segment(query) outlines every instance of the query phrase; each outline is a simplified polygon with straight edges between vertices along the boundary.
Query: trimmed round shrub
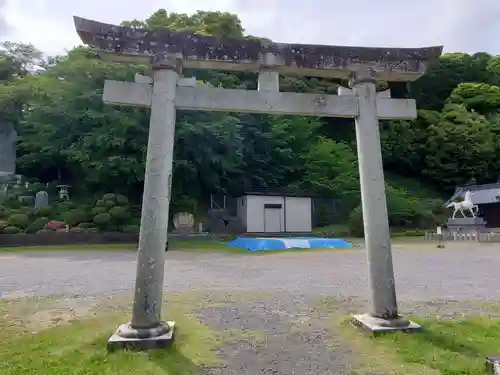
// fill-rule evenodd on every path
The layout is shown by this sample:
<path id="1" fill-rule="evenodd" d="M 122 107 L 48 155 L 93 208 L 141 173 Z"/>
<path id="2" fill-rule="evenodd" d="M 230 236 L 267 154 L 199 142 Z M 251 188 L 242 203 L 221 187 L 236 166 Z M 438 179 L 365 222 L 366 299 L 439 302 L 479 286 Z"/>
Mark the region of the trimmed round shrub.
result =
<path id="1" fill-rule="evenodd" d="M 107 213 L 107 209 L 103 206 L 97 206 L 92 209 L 92 213 L 94 216 L 99 214 L 106 213 Z"/>
<path id="2" fill-rule="evenodd" d="M 123 195 L 117 195 L 116 200 L 117 205 L 122 206 L 124 206 L 128 205 L 129 201 L 127 197 Z"/>
<path id="3" fill-rule="evenodd" d="M 58 207 L 57 207 L 59 211 L 69 211 L 77 208 L 76 203 L 69 201 L 65 200 L 58 203 Z"/>
<path id="4" fill-rule="evenodd" d="M 4 227 L 3 232 L 5 234 L 17 234 L 21 233 L 21 229 L 13 226 L 9 226 L 5 228 Z"/>
<path id="5" fill-rule="evenodd" d="M 105 201 L 111 201 L 115 203 L 117 200 L 117 196 L 115 194 L 111 193 L 106 193 L 108 194 L 104 194 L 102 198 Z"/>
<path id="6" fill-rule="evenodd" d="M 29 217 L 25 214 L 13 214 L 8 218 L 8 222 L 9 226 L 21 228 L 26 228 L 29 222 Z"/>
<path id="7" fill-rule="evenodd" d="M 85 231 L 85 229 L 84 228 L 74 227 L 72 229 L 71 227 L 69 231 L 75 233 L 84 233 Z"/>
<path id="8" fill-rule="evenodd" d="M 65 223 L 72 227 L 77 225 L 88 220 L 88 216 L 84 211 L 77 209 L 76 209 L 65 212 L 64 211 L 61 215 Z"/>
<path id="9" fill-rule="evenodd" d="M 52 213 L 52 207 L 49 205 L 48 205 L 40 207 L 37 211 L 36 209 L 36 216 L 43 217 L 47 217 L 51 215 Z"/>
<path id="10" fill-rule="evenodd" d="M 49 221 L 50 220 L 46 217 L 41 217 L 36 219 L 32 222 L 32 223 L 28 225 L 27 229 L 27 233 L 36 233 L 41 230 L 45 228 L 45 226 Z"/>
<path id="11" fill-rule="evenodd" d="M 106 205 L 105 201 L 101 199 L 102 200 L 97 200 L 95 204 L 95 207 L 105 207 Z"/>
<path id="12" fill-rule="evenodd" d="M 363 237 L 364 235 L 364 227 L 363 222 L 362 211 L 360 206 L 359 206 L 353 210 L 349 216 L 349 218 L 348 222 L 350 234 L 356 237 Z"/>
<path id="13" fill-rule="evenodd" d="M 121 206 L 114 206 L 109 210 L 109 214 L 111 215 L 113 219 L 118 220 L 122 220 L 126 219 L 131 216 L 130 215 L 127 209 L 127 207 Z"/>
<path id="14" fill-rule="evenodd" d="M 9 209 L 3 205 L 0 205 L 0 218 L 3 219 L 8 217 L 9 215 Z"/>
<path id="15" fill-rule="evenodd" d="M 14 198 L 9 198 L 4 202 L 6 207 L 8 207 L 11 209 L 17 209 L 21 207 L 22 205 L 22 204 L 18 199 Z"/>
<path id="16" fill-rule="evenodd" d="M 115 206 L 116 204 L 116 202 L 112 200 L 104 200 L 104 207 L 109 210 L 111 208 Z"/>
<path id="17" fill-rule="evenodd" d="M 121 231 L 124 233 L 139 233 L 140 229 L 140 226 L 136 225 L 127 225 L 123 227 L 122 226 Z"/>
<path id="18" fill-rule="evenodd" d="M 99 228 L 93 227 L 92 228 L 88 228 L 84 229 L 85 233 L 95 233 L 99 232 Z"/>
<path id="19" fill-rule="evenodd" d="M 42 229 L 36 232 L 37 234 L 40 233 L 49 233 L 53 232 L 52 230 L 48 229 L 44 229 L 46 228 Z"/>
<path id="20" fill-rule="evenodd" d="M 22 213 L 26 214 L 29 217 L 33 217 L 35 215 L 35 211 L 34 208 L 30 207 L 23 207 L 22 209 Z"/>
<path id="21" fill-rule="evenodd" d="M 77 225 L 78 228 L 81 228 L 86 229 L 94 227 L 94 224 L 89 222 L 82 222 Z"/>
<path id="22" fill-rule="evenodd" d="M 110 214 L 108 213 L 103 213 L 95 216 L 93 220 L 96 225 L 100 228 L 103 229 L 107 228 L 110 224 L 112 218 Z"/>

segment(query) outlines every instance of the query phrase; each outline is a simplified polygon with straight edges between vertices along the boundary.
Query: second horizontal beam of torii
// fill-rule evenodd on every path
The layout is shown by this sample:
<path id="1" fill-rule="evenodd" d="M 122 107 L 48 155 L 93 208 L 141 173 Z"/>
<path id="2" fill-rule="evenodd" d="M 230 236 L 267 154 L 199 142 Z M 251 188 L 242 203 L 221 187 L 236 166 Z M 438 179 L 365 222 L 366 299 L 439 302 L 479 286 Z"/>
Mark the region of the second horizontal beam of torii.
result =
<path id="1" fill-rule="evenodd" d="M 189 86 L 184 86 L 182 82 L 190 82 L 181 78 L 176 90 L 176 109 L 187 110 L 237 112 L 333 117 L 356 118 L 359 112 L 357 96 L 347 94 L 335 95 L 292 93 L 287 92 L 229 89 L 206 87 L 193 87 L 192 80 Z M 107 80 L 105 84 L 103 97 L 104 103 L 143 107 L 151 107 L 153 88 L 149 77 L 137 75 L 136 82 L 126 82 Z M 381 92 L 377 99 L 377 106 L 378 118 L 382 120 L 407 119 L 413 119 L 417 117 L 416 103 L 414 99 L 391 99 L 385 92 Z"/>

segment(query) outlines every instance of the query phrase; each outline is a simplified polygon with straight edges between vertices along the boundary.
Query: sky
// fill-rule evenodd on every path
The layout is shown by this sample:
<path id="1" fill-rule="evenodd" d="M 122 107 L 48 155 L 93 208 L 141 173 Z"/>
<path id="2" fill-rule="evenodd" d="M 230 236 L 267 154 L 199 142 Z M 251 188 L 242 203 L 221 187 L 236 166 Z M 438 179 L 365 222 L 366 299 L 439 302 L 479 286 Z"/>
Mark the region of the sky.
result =
<path id="1" fill-rule="evenodd" d="M 247 33 L 271 39 L 276 42 L 292 43 L 394 47 L 419 47 L 443 45 L 446 52 L 486 52 L 500 55 L 500 0 L 315 0 L 161 0 L 0 0 L 0 41 L 16 41 L 33 44 L 47 55 L 60 54 L 80 44 L 72 19 L 73 15 L 108 23 L 118 24 L 123 20 L 144 19 L 160 7 L 173 12 L 193 13 L 197 10 L 216 10 L 237 13 Z"/>

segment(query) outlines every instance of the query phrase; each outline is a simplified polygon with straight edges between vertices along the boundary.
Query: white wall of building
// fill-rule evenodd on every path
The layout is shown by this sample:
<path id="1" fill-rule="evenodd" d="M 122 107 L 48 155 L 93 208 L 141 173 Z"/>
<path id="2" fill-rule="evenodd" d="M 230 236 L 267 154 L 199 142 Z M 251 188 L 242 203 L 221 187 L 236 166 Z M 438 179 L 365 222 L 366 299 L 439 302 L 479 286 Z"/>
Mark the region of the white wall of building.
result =
<path id="1" fill-rule="evenodd" d="M 267 204 L 284 204 L 284 197 L 278 196 L 270 196 L 250 195 L 246 195 L 247 217 L 247 232 L 266 232 L 265 227 L 265 214 L 264 205 Z M 284 220 L 285 220 L 283 207 L 278 211 L 280 211 L 279 220 L 280 221 L 279 225 L 280 231 L 284 231 Z"/>
<path id="2" fill-rule="evenodd" d="M 286 219 L 286 232 L 312 232 L 312 224 L 311 197 L 285 197 L 285 201 L 286 205 L 285 207 Z"/>
<path id="3" fill-rule="evenodd" d="M 247 195 L 238 199 L 238 215 L 242 220 L 246 228 L 247 232 L 253 233 L 278 232 L 312 232 L 312 227 L 311 198 L 305 197 L 291 197 L 275 196 Z M 275 205 L 281 205 L 281 208 L 264 208 L 268 204 Z"/>

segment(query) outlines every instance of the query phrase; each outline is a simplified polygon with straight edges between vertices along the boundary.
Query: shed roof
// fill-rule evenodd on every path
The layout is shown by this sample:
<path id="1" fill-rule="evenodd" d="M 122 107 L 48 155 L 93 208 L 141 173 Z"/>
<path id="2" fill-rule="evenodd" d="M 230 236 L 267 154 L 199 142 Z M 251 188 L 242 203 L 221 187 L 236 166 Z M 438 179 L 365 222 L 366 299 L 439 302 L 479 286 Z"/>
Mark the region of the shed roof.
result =
<path id="1" fill-rule="evenodd" d="M 263 196 L 294 197 L 313 198 L 314 196 L 309 194 L 301 193 L 280 192 L 275 192 L 249 191 L 245 191 L 243 195 L 244 196 Z"/>
<path id="2" fill-rule="evenodd" d="M 469 191 L 471 192 L 471 199 L 474 204 L 485 204 L 500 203 L 500 183 L 493 183 L 491 184 L 477 185 L 461 186 L 457 187 L 454 193 L 450 199 L 445 203 L 446 205 L 460 197 L 464 197 L 466 192 Z"/>

